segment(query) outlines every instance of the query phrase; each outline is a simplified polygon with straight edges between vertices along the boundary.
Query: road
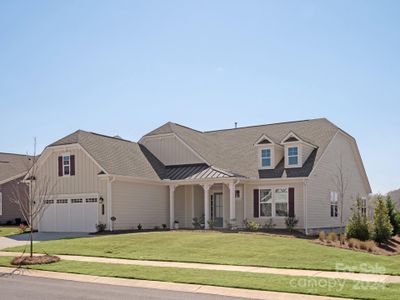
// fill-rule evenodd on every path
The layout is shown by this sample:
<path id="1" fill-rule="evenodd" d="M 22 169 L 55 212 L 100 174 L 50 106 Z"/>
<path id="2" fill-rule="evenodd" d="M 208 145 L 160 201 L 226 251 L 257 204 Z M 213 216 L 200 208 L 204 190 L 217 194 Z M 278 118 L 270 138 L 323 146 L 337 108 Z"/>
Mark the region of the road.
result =
<path id="1" fill-rule="evenodd" d="M 139 288 L 100 284 L 69 281 L 65 280 L 40 278 L 16 275 L 0 274 L 0 298 L 10 300 L 19 299 L 42 300 L 47 299 L 51 300 L 55 299 L 60 300 L 69 299 L 91 299 L 95 300 L 110 299 L 122 299 L 155 300 L 161 299 L 204 300 L 209 300 L 216 299 L 225 300 L 244 299 L 238 298 L 201 294 L 183 292 L 167 291 L 157 289 Z"/>

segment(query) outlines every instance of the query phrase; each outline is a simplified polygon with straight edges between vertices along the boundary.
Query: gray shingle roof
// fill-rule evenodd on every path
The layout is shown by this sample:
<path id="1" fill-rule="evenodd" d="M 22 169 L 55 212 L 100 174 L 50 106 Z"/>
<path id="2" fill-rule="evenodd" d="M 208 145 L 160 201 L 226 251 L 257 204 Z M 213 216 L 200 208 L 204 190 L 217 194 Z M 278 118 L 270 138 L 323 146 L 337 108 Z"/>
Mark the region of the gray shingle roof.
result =
<path id="1" fill-rule="evenodd" d="M 339 128 L 326 119 L 316 119 L 254 126 L 223 130 L 200 132 L 181 125 L 170 122 L 153 131 L 145 136 L 159 134 L 168 128 L 183 140 L 211 165 L 220 168 L 229 172 L 252 178 L 259 178 L 258 168 L 257 149 L 253 144 L 264 134 L 275 141 L 280 141 L 291 132 L 318 147 L 315 151 L 315 155 L 314 162 L 318 161 L 321 155 Z M 296 170 L 297 174 L 308 174 L 307 170 Z M 305 165 L 308 169 L 311 165 Z"/>
<path id="2" fill-rule="evenodd" d="M 150 162 L 142 150 L 139 144 L 119 138 L 107 136 L 81 130 L 79 130 L 49 145 L 48 147 L 79 143 L 108 174 L 116 175 L 129 176 L 155 180 L 160 178 Z"/>
<path id="3" fill-rule="evenodd" d="M 31 161 L 32 157 L 25 155 L 16 154 L 8 153 L 0 153 L 0 182 L 2 182 L 21 174 L 26 173 L 31 166 Z"/>

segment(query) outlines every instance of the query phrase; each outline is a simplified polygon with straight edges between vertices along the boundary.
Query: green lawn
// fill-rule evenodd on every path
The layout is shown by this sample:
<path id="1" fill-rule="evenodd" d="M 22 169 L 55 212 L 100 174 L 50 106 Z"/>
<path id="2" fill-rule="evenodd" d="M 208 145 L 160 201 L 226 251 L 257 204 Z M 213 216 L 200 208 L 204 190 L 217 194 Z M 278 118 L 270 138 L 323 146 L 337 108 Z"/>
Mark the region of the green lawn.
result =
<path id="1" fill-rule="evenodd" d="M 19 227 L 17 226 L 0 226 L 0 236 L 6 236 L 18 234 L 20 233 Z"/>
<path id="2" fill-rule="evenodd" d="M 291 238 L 251 234 L 210 232 L 181 231 L 179 232 L 161 232 L 124 234 L 41 242 L 37 251 L 45 251 L 51 254 L 59 254 L 93 256 L 166 261 L 194 262 L 239 265 L 260 266 L 322 270 L 335 270 L 336 263 L 341 263 L 351 267 L 370 266 L 377 266 L 385 268 L 384 273 L 400 275 L 400 256 L 382 256 L 318 245 L 309 240 L 297 238 Z M 22 250 L 22 248 L 14 248 L 6 250 Z"/>
<path id="3" fill-rule="evenodd" d="M 314 277 L 304 277 L 249 273 L 238 272 L 218 271 L 156 267 L 81 262 L 67 261 L 60 261 L 60 262 L 48 265 L 43 265 L 31 266 L 31 268 L 41 270 L 82 274 L 111 277 L 162 281 L 220 286 L 273 291 L 319 295 L 365 299 L 378 299 L 397 300 L 400 293 L 400 284 L 385 284 L 363 283 L 347 280 L 342 280 Z M 0 257 L 0 266 L 9 266 L 10 257 Z"/>

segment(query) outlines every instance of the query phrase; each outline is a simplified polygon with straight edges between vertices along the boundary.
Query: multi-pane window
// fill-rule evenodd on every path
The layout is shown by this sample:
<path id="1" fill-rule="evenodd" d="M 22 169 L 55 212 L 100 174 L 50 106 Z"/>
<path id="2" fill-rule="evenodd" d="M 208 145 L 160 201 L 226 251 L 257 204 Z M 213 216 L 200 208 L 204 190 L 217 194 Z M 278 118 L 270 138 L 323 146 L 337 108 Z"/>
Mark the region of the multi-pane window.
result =
<path id="1" fill-rule="evenodd" d="M 272 217 L 272 189 L 261 189 L 260 192 L 260 216 L 263 217 Z"/>
<path id="2" fill-rule="evenodd" d="M 275 207 L 275 216 L 287 216 L 288 214 L 288 188 L 276 188 L 274 194 L 274 198 L 273 196 Z"/>
<path id="3" fill-rule="evenodd" d="M 361 197 L 361 212 L 365 217 L 367 214 L 367 200 L 364 196 L 362 199 Z"/>
<path id="4" fill-rule="evenodd" d="M 56 202 L 58 204 L 67 204 L 68 203 L 68 199 L 57 199 Z"/>
<path id="5" fill-rule="evenodd" d="M 63 175 L 70 175 L 70 168 L 71 164 L 70 157 L 69 155 L 64 155 L 63 158 Z"/>
<path id="6" fill-rule="evenodd" d="M 86 203 L 93 203 L 97 202 L 97 198 L 86 198 Z"/>
<path id="7" fill-rule="evenodd" d="M 298 147 L 288 147 L 288 165 L 298 165 L 299 158 L 298 157 Z"/>
<path id="8" fill-rule="evenodd" d="M 262 149 L 261 152 L 261 163 L 262 167 L 270 167 L 271 165 L 271 149 Z"/>
<path id="9" fill-rule="evenodd" d="M 51 200 L 47 199 L 43 201 L 45 205 L 46 204 L 54 204 L 54 200 Z"/>
<path id="10" fill-rule="evenodd" d="M 338 217 L 338 196 L 337 192 L 332 191 L 330 194 L 330 213 L 331 217 Z"/>
<path id="11" fill-rule="evenodd" d="M 71 199 L 71 203 L 81 203 L 84 201 L 80 198 L 73 198 L 75 199 Z"/>

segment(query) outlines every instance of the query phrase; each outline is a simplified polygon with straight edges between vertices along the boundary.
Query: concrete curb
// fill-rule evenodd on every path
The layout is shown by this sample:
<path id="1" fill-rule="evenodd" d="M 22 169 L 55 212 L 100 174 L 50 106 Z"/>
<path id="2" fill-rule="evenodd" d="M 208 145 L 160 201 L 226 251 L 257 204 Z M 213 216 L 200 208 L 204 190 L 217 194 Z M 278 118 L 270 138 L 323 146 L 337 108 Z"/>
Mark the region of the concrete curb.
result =
<path id="1" fill-rule="evenodd" d="M 0 267 L 0 273 L 7 274 L 10 276 L 16 276 L 16 275 L 74 281 L 79 282 L 102 284 L 130 287 L 149 288 L 154 289 L 202 294 L 207 294 L 234 297 L 240 297 L 248 299 L 282 300 L 324 300 L 343 299 L 345 298 L 340 298 L 320 296 L 297 294 L 278 292 L 273 292 L 235 288 L 229 288 L 203 285 L 193 284 L 174 283 L 166 282 L 142 280 L 130 279 L 125 279 L 110 277 L 105 277 L 55 272 L 44 271 L 28 269 L 17 269 Z"/>
<path id="2" fill-rule="evenodd" d="M 395 283 L 400 283 L 400 276 L 396 276 L 376 274 L 355 273 L 345 272 L 322 271 L 291 269 L 260 267 L 243 266 L 221 265 L 212 264 L 194 263 L 171 262 L 159 261 L 137 260 L 110 258 L 66 255 L 57 255 L 63 260 L 86 262 L 109 263 L 113 264 L 136 265 L 141 266 L 166 267 L 192 269 L 213 270 L 230 271 L 281 275 L 316 277 L 349 280 L 354 280 L 366 282 Z M 21 255 L 20 253 L 8 252 L 0 252 L 0 256 L 16 256 Z M 35 254 L 39 256 L 44 254 Z"/>

